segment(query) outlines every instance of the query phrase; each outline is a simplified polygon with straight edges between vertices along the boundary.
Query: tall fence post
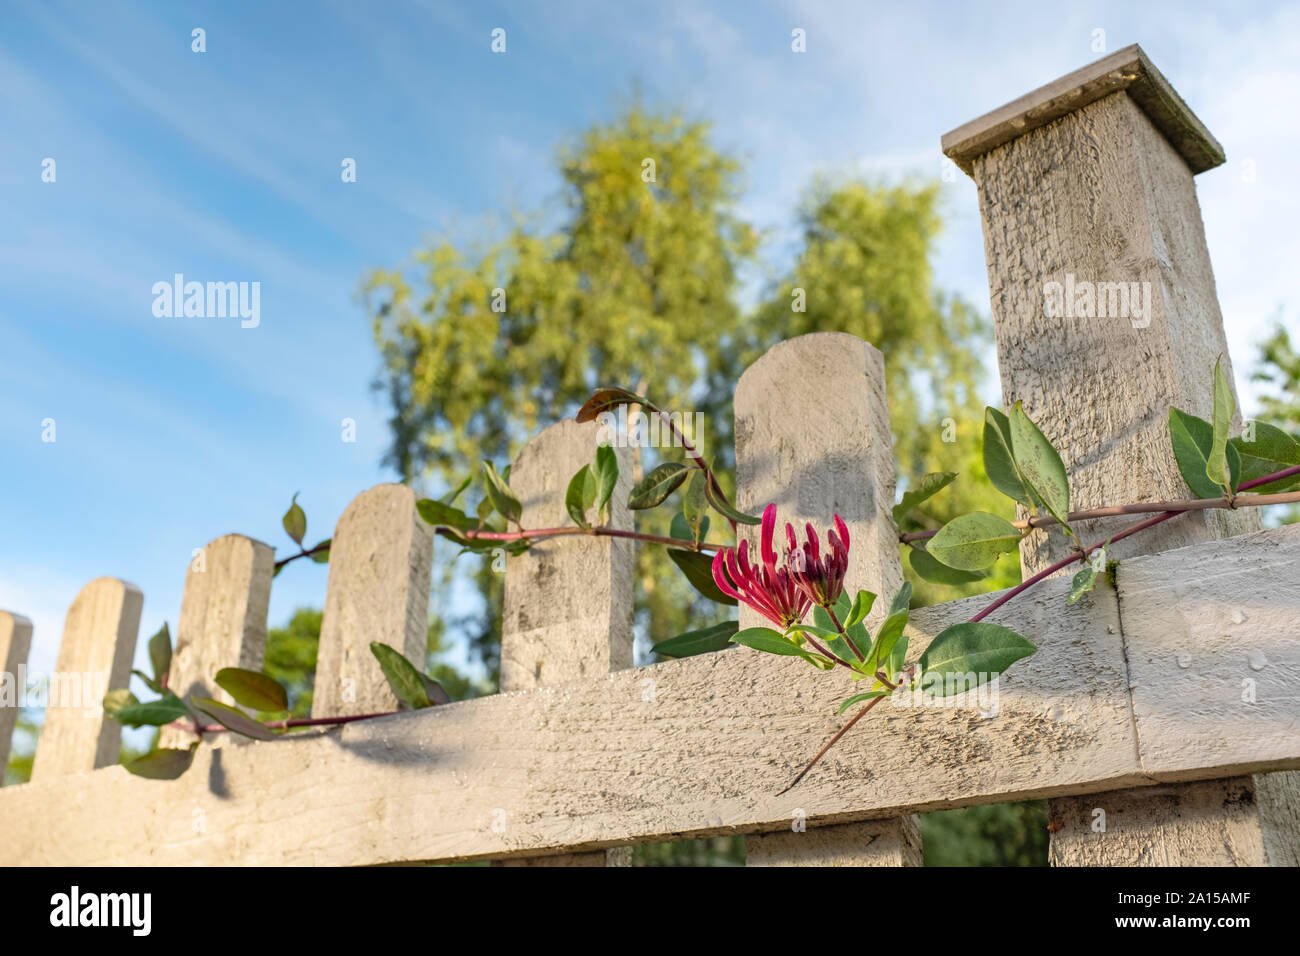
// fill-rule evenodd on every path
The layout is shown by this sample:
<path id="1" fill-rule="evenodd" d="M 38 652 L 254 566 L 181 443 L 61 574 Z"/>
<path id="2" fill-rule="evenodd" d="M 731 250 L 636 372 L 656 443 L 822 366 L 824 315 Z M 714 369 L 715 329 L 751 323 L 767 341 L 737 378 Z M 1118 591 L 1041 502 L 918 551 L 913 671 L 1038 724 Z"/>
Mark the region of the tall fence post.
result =
<path id="1" fill-rule="evenodd" d="M 144 597 L 135 586 L 115 578 L 103 577 L 88 583 L 75 598 L 67 614 L 55 672 L 51 675 L 44 724 L 39 736 L 32 771 L 32 780 L 64 776 L 116 764 L 119 756 L 121 725 L 104 715 L 101 697 L 111 688 L 127 686 Z"/>
<path id="2" fill-rule="evenodd" d="M 26 617 L 6 611 L 0 611 L 0 681 L 8 684 L 9 692 L 5 691 L 4 684 L 0 684 L 0 787 L 3 785 L 20 704 L 25 691 L 25 675 L 20 676 L 20 672 L 25 666 L 30 648 L 33 624 Z M 12 698 L 6 699 L 10 693 Z"/>
<path id="3" fill-rule="evenodd" d="M 534 543 L 524 555 L 504 557 L 506 573 L 501 656 L 501 692 L 510 692 L 600 676 L 633 666 L 633 590 L 636 556 L 632 541 L 610 537 L 570 537 Z M 594 462 L 601 425 L 564 420 L 543 430 L 525 445 L 511 469 L 510 486 L 523 505 L 521 520 L 524 529 L 560 526 L 570 522 L 564 502 L 568 481 L 584 465 Z M 624 866 L 630 862 L 631 848 L 499 861 L 500 866 Z M 615 447 L 620 477 L 611 499 L 609 526 L 630 531 L 634 523 L 626 502 L 632 486 L 634 449 Z M 509 827 L 509 808 L 505 808 L 505 825 Z"/>
<path id="4" fill-rule="evenodd" d="M 337 523 L 330 550 L 330 566 L 313 695 L 312 717 L 337 717 L 398 710 L 398 703 L 369 647 L 372 642 L 384 643 L 401 652 L 409 661 L 423 671 L 428 645 L 428 612 L 432 568 L 433 530 L 416 512 L 416 492 L 404 485 L 388 483 L 375 486 L 354 498 Z"/>
<path id="5" fill-rule="evenodd" d="M 175 640 L 175 651 L 168 675 L 168 688 L 181 697 L 212 697 L 233 704 L 233 700 L 217 687 L 213 679 L 217 671 L 228 666 L 259 670 L 263 663 L 267 633 L 267 619 L 275 553 L 267 544 L 234 533 L 212 540 L 194 556 L 188 568 Z M 185 747 L 195 739 L 189 731 L 168 726 L 161 729 L 158 746 L 166 748 Z M 218 735 L 211 740 L 221 741 L 229 735 Z"/>
<path id="6" fill-rule="evenodd" d="M 870 590 L 879 596 L 867 621 L 872 629 L 880 622 L 903 579 L 896 528 L 892 519 L 895 476 L 882 353 L 857 337 L 842 333 L 815 333 L 776 344 L 742 375 L 735 392 L 737 495 L 739 508 L 754 514 L 775 501 L 779 518 L 801 528 L 810 521 L 821 536 L 837 512 L 847 524 L 851 543 L 846 588 Z M 797 796 L 792 796 L 790 831 L 746 837 L 748 866 L 836 865 L 841 866 L 921 865 L 921 841 L 918 817 L 911 815 L 885 820 L 802 829 Z M 742 606 L 739 619 L 741 628 L 765 623 L 758 614 Z M 757 547 L 757 529 L 742 526 L 739 532 Z"/>
<path id="7" fill-rule="evenodd" d="M 1193 177 L 1223 162 L 1224 151 L 1137 46 L 1130 46 L 944 135 L 943 150 L 973 178 L 978 188 L 1004 401 L 1019 401 L 1061 452 L 1069 474 L 1073 509 L 1189 496 L 1170 449 L 1166 418 L 1170 405 L 1207 419 L 1211 416 L 1213 366 L 1227 349 Z M 1269 811 L 1268 801 L 1295 802 L 1297 774 L 1273 774 L 1257 787 L 1248 777 L 1215 782 L 1216 798 L 1201 784 L 1052 800 L 1051 860 L 1056 865 L 1206 864 L 1224 862 L 1224 843 L 1232 845 L 1231 863 L 1263 863 L 1270 832 L 1287 816 Z M 1185 515 L 1122 542 L 1111 551 L 1113 559 L 1176 548 L 1257 528 L 1256 514 L 1206 511 Z M 1021 546 L 1022 569 L 1030 574 L 1068 553 L 1062 536 L 1036 532 Z M 1127 523 L 1120 518 L 1078 523 L 1075 528 L 1089 541 L 1100 539 Z M 1127 678 L 1096 690 L 1118 708 L 1132 708 Z M 1107 668 L 1119 678 L 1128 671 L 1122 658 Z M 1242 839 L 1242 812 L 1249 816 L 1250 839 Z M 1286 842 L 1295 843 L 1294 815 L 1287 827 Z"/>

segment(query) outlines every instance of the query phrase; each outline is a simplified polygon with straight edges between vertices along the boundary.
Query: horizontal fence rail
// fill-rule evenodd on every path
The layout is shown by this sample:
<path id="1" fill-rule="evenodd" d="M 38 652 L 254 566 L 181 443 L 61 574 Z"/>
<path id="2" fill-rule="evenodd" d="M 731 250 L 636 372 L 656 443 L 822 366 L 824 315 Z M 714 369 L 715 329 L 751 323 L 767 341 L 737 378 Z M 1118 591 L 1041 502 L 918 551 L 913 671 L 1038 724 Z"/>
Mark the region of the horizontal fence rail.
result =
<path id="1" fill-rule="evenodd" d="M 1129 560 L 1118 567 L 1118 589 L 1100 588 L 1071 609 L 1064 605 L 1068 581 L 1052 580 L 989 618 L 1015 623 L 1041 650 L 1001 678 L 995 716 L 982 716 L 979 707 L 883 707 L 861 724 L 797 789 L 774 795 L 837 724 L 831 715 L 844 687 L 801 663 L 738 649 L 616 672 L 607 677 L 514 692 L 351 725 L 307 738 L 200 751 L 194 767 L 176 782 L 137 779 L 118 767 L 0 790 L 0 864 L 369 864 L 525 856 L 691 836 L 784 830 L 800 810 L 812 826 L 1002 800 L 1082 793 L 1300 766 L 1300 701 L 1291 688 L 1300 665 L 1300 527 L 1288 527 Z M 916 611 L 910 628 L 913 659 L 941 628 L 968 617 L 988 599 L 985 595 Z M 1180 663 L 1224 642 L 1225 619 L 1203 608 L 1241 609 L 1251 628 L 1213 676 Z M 1134 675 L 1108 671 L 1109 647 L 1125 641 L 1139 666 Z M 1244 678 L 1259 680 L 1254 707 L 1239 703 Z M 1183 606 L 1177 627 L 1165 627 L 1174 606 Z M 1128 603 L 1140 591 L 1145 614 Z"/>

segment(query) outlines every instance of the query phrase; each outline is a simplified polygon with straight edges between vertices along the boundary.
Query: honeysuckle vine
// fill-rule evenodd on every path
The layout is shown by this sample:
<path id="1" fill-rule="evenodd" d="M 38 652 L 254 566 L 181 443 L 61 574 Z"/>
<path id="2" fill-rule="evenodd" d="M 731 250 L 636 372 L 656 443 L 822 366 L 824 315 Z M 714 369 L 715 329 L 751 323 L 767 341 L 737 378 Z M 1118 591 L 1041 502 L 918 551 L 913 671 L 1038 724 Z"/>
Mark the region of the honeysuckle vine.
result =
<path id="1" fill-rule="evenodd" d="M 472 515 L 456 505 L 470 478 L 441 498 L 418 501 L 419 515 L 464 552 L 521 554 L 539 540 L 577 536 L 616 537 L 662 546 L 698 593 L 721 605 L 746 605 L 770 625 L 741 627 L 733 620 L 714 622 L 653 645 L 660 657 L 686 657 L 739 644 L 761 652 L 798 658 L 823 671 L 841 673 L 864 686 L 844 699 L 838 713 L 862 704 L 784 789 L 795 786 L 880 701 L 901 690 L 943 696 L 977 689 L 1037 649 L 1023 634 L 984 619 L 1038 583 L 1080 562 L 1065 601 L 1074 605 L 1107 569 L 1109 546 L 1190 511 L 1300 502 L 1300 444 L 1285 431 L 1263 422 L 1251 422 L 1241 437 L 1228 433 L 1236 407 L 1226 375 L 1215 363 L 1211 422 L 1171 407 L 1168 421 L 1169 441 L 1180 472 L 1195 498 L 1070 510 L 1069 483 L 1061 456 L 1018 402 L 1007 411 L 986 408 L 983 435 L 983 465 L 992 484 L 1024 509 L 1027 516 L 1014 521 L 986 512 L 963 514 L 936 527 L 922 506 L 959 478 L 951 472 L 929 474 L 905 490 L 892 512 L 914 573 L 933 584 L 959 585 L 981 580 L 1004 555 L 1016 553 L 1029 534 L 1062 534 L 1070 553 L 996 596 L 969 620 L 944 628 L 912 663 L 906 665 L 911 584 L 900 587 L 872 632 L 866 624 L 879 596 L 867 590 L 850 591 L 846 579 L 852 539 L 841 516 L 832 514 L 823 538 L 810 522 L 800 532 L 788 521 L 779 535 L 777 505 L 768 503 L 761 516 L 745 514 L 730 501 L 710 464 L 669 415 L 644 397 L 617 387 L 597 390 L 575 417 L 585 423 L 626 405 L 660 418 L 682 450 L 684 460 L 660 463 L 634 485 L 626 505 L 635 512 L 662 506 L 680 489 L 680 503 L 667 536 L 609 526 L 619 467 L 613 448 L 602 444 L 570 481 L 564 494 L 570 525 L 529 529 L 522 526 L 523 506 L 509 486 L 510 469 L 482 463 L 483 497 Z M 262 673 L 230 667 L 213 678 L 245 711 L 205 696 L 181 699 L 166 686 L 172 647 L 166 625 L 148 643 L 153 676 L 132 671 L 159 699 L 141 702 L 127 688 L 109 691 L 104 710 L 126 726 L 173 725 L 196 735 L 190 748 L 158 749 L 128 764 L 129 771 L 166 779 L 184 772 L 204 734 L 226 731 L 271 741 L 307 728 L 335 725 L 387 715 L 292 719 L 284 686 Z M 387 645 L 374 643 L 371 651 L 403 709 L 420 709 L 450 702 L 443 688 Z M 296 559 L 328 562 L 330 540 L 303 546 L 307 520 L 295 496 L 281 523 L 300 551 L 276 562 L 276 573 Z M 1103 539 L 1084 543 L 1074 523 L 1124 515 L 1147 516 Z M 759 525 L 756 550 L 745 537 L 735 545 L 709 541 L 710 511 L 722 516 L 735 534 L 741 525 Z"/>

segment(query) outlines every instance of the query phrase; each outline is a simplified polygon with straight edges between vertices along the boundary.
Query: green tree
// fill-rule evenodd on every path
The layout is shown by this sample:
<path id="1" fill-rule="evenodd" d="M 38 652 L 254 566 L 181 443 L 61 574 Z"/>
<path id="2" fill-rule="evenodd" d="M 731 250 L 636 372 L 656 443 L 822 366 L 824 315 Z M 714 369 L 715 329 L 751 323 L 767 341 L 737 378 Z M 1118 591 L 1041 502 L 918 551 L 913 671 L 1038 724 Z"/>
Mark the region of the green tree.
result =
<path id="1" fill-rule="evenodd" d="M 729 387 L 717 377 L 738 328 L 737 273 L 755 252 L 756 236 L 735 214 L 738 164 L 709 145 L 709 126 L 677 115 L 655 116 L 636 104 L 612 124 L 592 128 L 559 157 L 566 220 L 553 232 L 517 223 L 502 240 L 475 251 L 444 242 L 417 254 L 418 292 L 400 269 L 376 270 L 363 283 L 383 361 L 381 384 L 391 400 L 393 439 L 389 460 L 408 479 L 429 479 L 444 487 L 456 483 L 469 461 L 509 459 L 538 427 L 573 411 L 597 384 L 621 384 L 647 391 L 664 407 L 704 411 L 718 434 L 705 444 L 725 468 L 729 457 Z M 641 560 L 642 622 L 653 639 L 675 633 L 693 596 L 659 552 L 646 549 Z M 482 615 L 468 624 L 470 637 L 492 673 L 496 674 L 502 578 L 481 561 L 475 577 L 485 598 Z M 655 513 L 642 526 L 653 531 L 667 518 Z"/>
<path id="2" fill-rule="evenodd" d="M 1300 441 L 1300 354 L 1292 343 L 1288 330 L 1278 320 L 1269 336 L 1261 343 L 1256 367 L 1251 376 L 1253 380 L 1267 384 L 1270 390 L 1260 396 L 1260 413 L 1258 417 L 1287 431 Z M 1285 524 L 1300 522 L 1300 506 L 1292 505 L 1284 508 L 1268 509 L 1264 517 L 1267 521 Z"/>

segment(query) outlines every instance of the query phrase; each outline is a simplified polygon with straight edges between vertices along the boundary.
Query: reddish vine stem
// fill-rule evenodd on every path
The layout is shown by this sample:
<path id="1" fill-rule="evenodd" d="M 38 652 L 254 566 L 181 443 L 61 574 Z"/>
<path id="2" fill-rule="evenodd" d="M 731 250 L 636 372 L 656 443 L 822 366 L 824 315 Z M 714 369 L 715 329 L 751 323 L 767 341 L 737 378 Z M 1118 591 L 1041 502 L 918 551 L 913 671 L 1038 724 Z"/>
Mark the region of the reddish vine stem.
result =
<path id="1" fill-rule="evenodd" d="M 457 531 L 459 536 L 471 539 L 500 541 L 533 540 L 554 537 L 580 535 L 617 537 L 702 551 L 716 551 L 727 546 L 711 542 L 697 543 L 691 540 L 650 534 L 601 526 L 582 528 L 574 526 L 558 527 L 511 532 Z"/>
<path id="2" fill-rule="evenodd" d="M 310 557 L 321 551 L 328 551 L 330 546 L 328 542 L 322 542 L 310 549 L 303 549 L 297 554 L 276 561 L 274 567 L 278 569 L 295 560 L 305 557 Z"/>
<path id="3" fill-rule="evenodd" d="M 1072 521 L 1134 514 L 1176 512 L 1264 506 L 1300 502 L 1300 491 L 1283 493 L 1229 498 L 1195 499 L 1158 502 L 1147 502 L 1082 510 L 1068 513 L 1067 520 Z M 1060 523 L 1048 514 L 1010 522 L 1017 528 L 1025 529 L 1050 527 Z M 937 534 L 936 530 L 903 533 L 898 539 L 905 543 L 932 538 Z M 1278 479 L 1272 476 L 1241 484 L 1239 491 Z M 1300 466 L 1296 467 L 1291 474 L 1300 474 Z M 1279 476 L 1285 476 L 1286 472 L 1279 472 Z"/>
<path id="4" fill-rule="evenodd" d="M 391 716 L 399 712 L 396 711 L 334 717 L 304 718 L 291 718 L 283 720 L 266 722 L 263 726 L 285 729 L 301 727 L 339 725 L 362 720 Z M 192 733 L 200 734 L 208 732 L 224 732 L 230 729 L 218 724 L 207 725 L 187 724 L 179 722 L 175 725 Z"/>

